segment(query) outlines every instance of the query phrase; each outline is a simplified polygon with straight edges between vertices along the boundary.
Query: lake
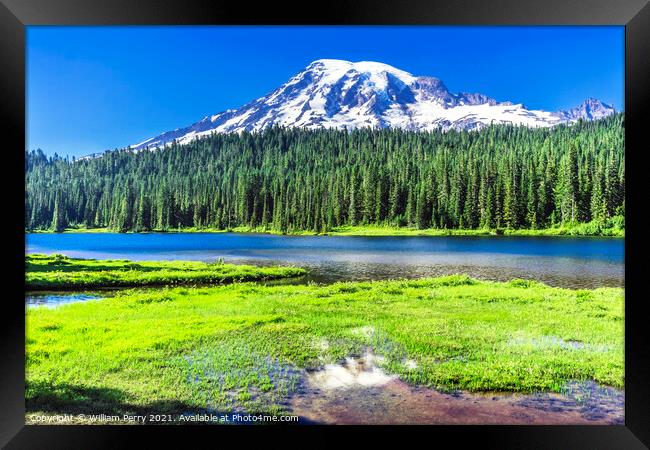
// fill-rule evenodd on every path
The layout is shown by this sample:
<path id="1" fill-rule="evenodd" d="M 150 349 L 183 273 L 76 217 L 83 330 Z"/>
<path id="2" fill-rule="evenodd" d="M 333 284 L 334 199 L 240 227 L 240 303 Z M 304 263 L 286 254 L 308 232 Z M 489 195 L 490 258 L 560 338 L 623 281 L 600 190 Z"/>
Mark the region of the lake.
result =
<path id="1" fill-rule="evenodd" d="M 605 286 L 624 286 L 624 240 L 613 238 L 561 237 L 462 236 L 370 237 L 340 236 L 284 236 L 260 234 L 220 233 L 159 233 L 137 234 L 101 233 L 67 233 L 63 234 L 27 234 L 26 239 L 26 253 L 62 253 L 73 257 L 142 260 L 189 260 L 212 261 L 222 258 L 225 262 L 259 264 L 288 264 L 302 266 L 310 270 L 310 274 L 295 282 L 312 281 L 322 283 L 351 280 L 370 280 L 425 277 L 461 273 L 477 278 L 503 281 L 515 278 L 534 279 L 550 285 L 573 288 L 591 288 Z"/>

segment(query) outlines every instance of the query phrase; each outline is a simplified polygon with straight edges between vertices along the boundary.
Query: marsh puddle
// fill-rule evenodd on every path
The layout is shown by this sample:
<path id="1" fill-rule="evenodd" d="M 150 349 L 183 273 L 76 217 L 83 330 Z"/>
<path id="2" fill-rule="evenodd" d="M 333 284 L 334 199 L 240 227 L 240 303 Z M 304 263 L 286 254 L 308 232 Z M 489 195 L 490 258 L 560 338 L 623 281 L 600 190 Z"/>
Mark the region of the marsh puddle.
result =
<path id="1" fill-rule="evenodd" d="M 30 308 L 35 307 L 42 307 L 53 308 L 65 304 L 95 300 L 100 300 L 108 296 L 107 294 L 87 293 L 61 292 L 31 292 L 25 294 L 25 305 Z"/>
<path id="2" fill-rule="evenodd" d="M 600 386 L 593 382 L 575 382 L 567 384 L 562 394 L 550 393 L 521 394 L 452 392 L 446 393 L 424 387 L 415 387 L 383 371 L 378 365 L 382 359 L 367 351 L 362 357 L 348 358 L 341 364 L 324 366 L 321 370 L 307 373 L 304 388 L 289 402 L 292 412 L 308 423 L 345 424 L 624 424 L 624 392 Z M 417 367 L 414 361 L 407 360 L 403 363 L 413 369 Z"/>
<path id="3" fill-rule="evenodd" d="M 610 346 L 602 344 L 590 344 L 574 340 L 565 340 L 556 336 L 543 336 L 535 338 L 514 338 L 508 341 L 507 345 L 510 347 L 524 347 L 528 346 L 540 349 L 548 349 L 555 348 L 569 350 L 577 350 L 586 349 L 599 352 L 605 352 L 610 350 Z"/>
<path id="4" fill-rule="evenodd" d="M 299 392 L 304 375 L 304 371 L 261 352 L 252 350 L 242 341 L 233 341 L 229 342 L 218 342 L 202 348 L 182 357 L 178 362 L 184 367 L 187 381 L 205 404 L 205 411 L 214 414 L 256 413 L 271 410 L 275 405 L 288 406 L 287 400 L 291 394 Z"/>
<path id="5" fill-rule="evenodd" d="M 314 372 L 308 373 L 307 380 L 310 385 L 319 387 L 326 390 L 344 388 L 382 386 L 392 381 L 396 378 L 387 374 L 375 364 L 384 360 L 367 351 L 363 356 L 356 358 L 349 357 L 341 364 L 327 364 L 323 369 Z"/>

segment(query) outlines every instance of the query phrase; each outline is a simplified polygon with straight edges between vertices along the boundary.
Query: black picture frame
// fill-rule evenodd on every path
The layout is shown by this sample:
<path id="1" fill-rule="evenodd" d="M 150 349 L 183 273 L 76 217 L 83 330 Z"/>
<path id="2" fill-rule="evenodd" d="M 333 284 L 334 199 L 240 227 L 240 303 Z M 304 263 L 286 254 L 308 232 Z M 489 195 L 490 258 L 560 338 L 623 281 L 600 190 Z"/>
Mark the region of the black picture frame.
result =
<path id="1" fill-rule="evenodd" d="M 640 160 L 647 149 L 643 140 L 650 96 L 650 4 L 645 0 L 545 0 L 454 0 L 434 2 L 423 0 L 393 1 L 380 0 L 334 1 L 316 4 L 280 2 L 260 3 L 194 0 L 0 0 L 0 121 L 5 166 L 3 172 L 4 237 L 6 286 L 11 288 L 4 298 L 0 344 L 3 359 L 0 365 L 0 444 L 9 448 L 90 448 L 127 446 L 136 435 L 146 438 L 150 447 L 157 439 L 169 443 L 180 432 L 187 432 L 189 427 L 161 427 L 151 431 L 151 426 L 129 427 L 92 426 L 24 426 L 25 319 L 20 280 L 24 278 L 24 202 L 19 190 L 24 184 L 24 152 L 18 150 L 25 147 L 25 25 L 188 25 L 193 24 L 370 25 L 624 25 L 626 53 L 625 70 L 625 127 L 627 151 L 625 277 L 626 290 L 625 315 L 625 425 L 611 426 L 472 426 L 390 427 L 290 427 L 291 442 L 318 437 L 324 432 L 364 432 L 378 438 L 404 430 L 434 445 L 449 439 L 457 446 L 469 443 L 489 448 L 586 448 L 591 449 L 646 448 L 650 443 L 650 350 L 646 317 L 643 313 L 642 258 L 640 210 L 644 192 L 642 185 L 644 167 Z M 191 427 L 192 436 L 209 437 L 214 445 L 223 445 L 223 436 L 235 434 L 245 438 L 264 437 L 289 429 L 272 427 L 204 427 Z"/>

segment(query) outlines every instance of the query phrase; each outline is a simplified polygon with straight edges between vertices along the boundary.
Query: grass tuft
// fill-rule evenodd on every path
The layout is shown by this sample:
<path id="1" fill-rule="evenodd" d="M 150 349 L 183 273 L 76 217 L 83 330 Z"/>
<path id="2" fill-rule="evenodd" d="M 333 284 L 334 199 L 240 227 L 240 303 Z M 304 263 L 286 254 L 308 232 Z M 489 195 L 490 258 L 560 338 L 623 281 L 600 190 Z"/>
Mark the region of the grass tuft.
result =
<path id="1" fill-rule="evenodd" d="M 227 264 L 222 261 L 211 263 L 185 261 L 133 262 L 125 260 L 107 260 L 77 259 L 57 254 L 51 255 L 31 254 L 25 256 L 26 268 L 26 290 L 51 290 L 105 288 L 111 287 L 164 286 L 213 284 L 266 280 L 300 276 L 306 273 L 305 269 L 294 267 L 259 267 L 248 265 Z"/>

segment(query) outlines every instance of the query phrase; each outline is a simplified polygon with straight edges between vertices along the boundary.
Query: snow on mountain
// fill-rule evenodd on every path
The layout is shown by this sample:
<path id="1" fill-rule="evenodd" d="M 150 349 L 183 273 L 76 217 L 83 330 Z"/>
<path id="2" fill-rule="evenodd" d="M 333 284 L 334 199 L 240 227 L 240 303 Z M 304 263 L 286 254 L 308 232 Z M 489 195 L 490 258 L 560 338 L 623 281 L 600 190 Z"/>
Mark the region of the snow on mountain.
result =
<path id="1" fill-rule="evenodd" d="M 351 129 L 361 127 L 391 127 L 412 130 L 478 130 L 492 123 L 520 125 L 531 127 L 545 127 L 574 122 L 581 118 L 585 120 L 595 120 L 614 113 L 615 109 L 591 97 L 577 107 L 567 111 L 548 112 L 540 110 L 528 110 L 524 105 L 497 101 L 485 95 L 477 93 L 451 93 L 440 79 L 427 76 L 416 76 L 383 63 L 366 61 L 357 62 L 329 59 L 322 59 L 313 62 L 274 91 L 239 108 L 227 110 L 205 118 L 187 127 L 170 131 L 131 146 L 135 150 L 164 146 L 175 140 L 181 144 L 214 132 L 257 131 L 273 125 L 290 127 Z"/>
<path id="2" fill-rule="evenodd" d="M 598 120 L 616 112 L 613 107 L 602 102 L 594 98 L 588 98 L 580 106 L 564 111 L 559 111 L 557 114 L 565 120 L 570 121 L 577 121 L 578 119 L 589 120 Z"/>

